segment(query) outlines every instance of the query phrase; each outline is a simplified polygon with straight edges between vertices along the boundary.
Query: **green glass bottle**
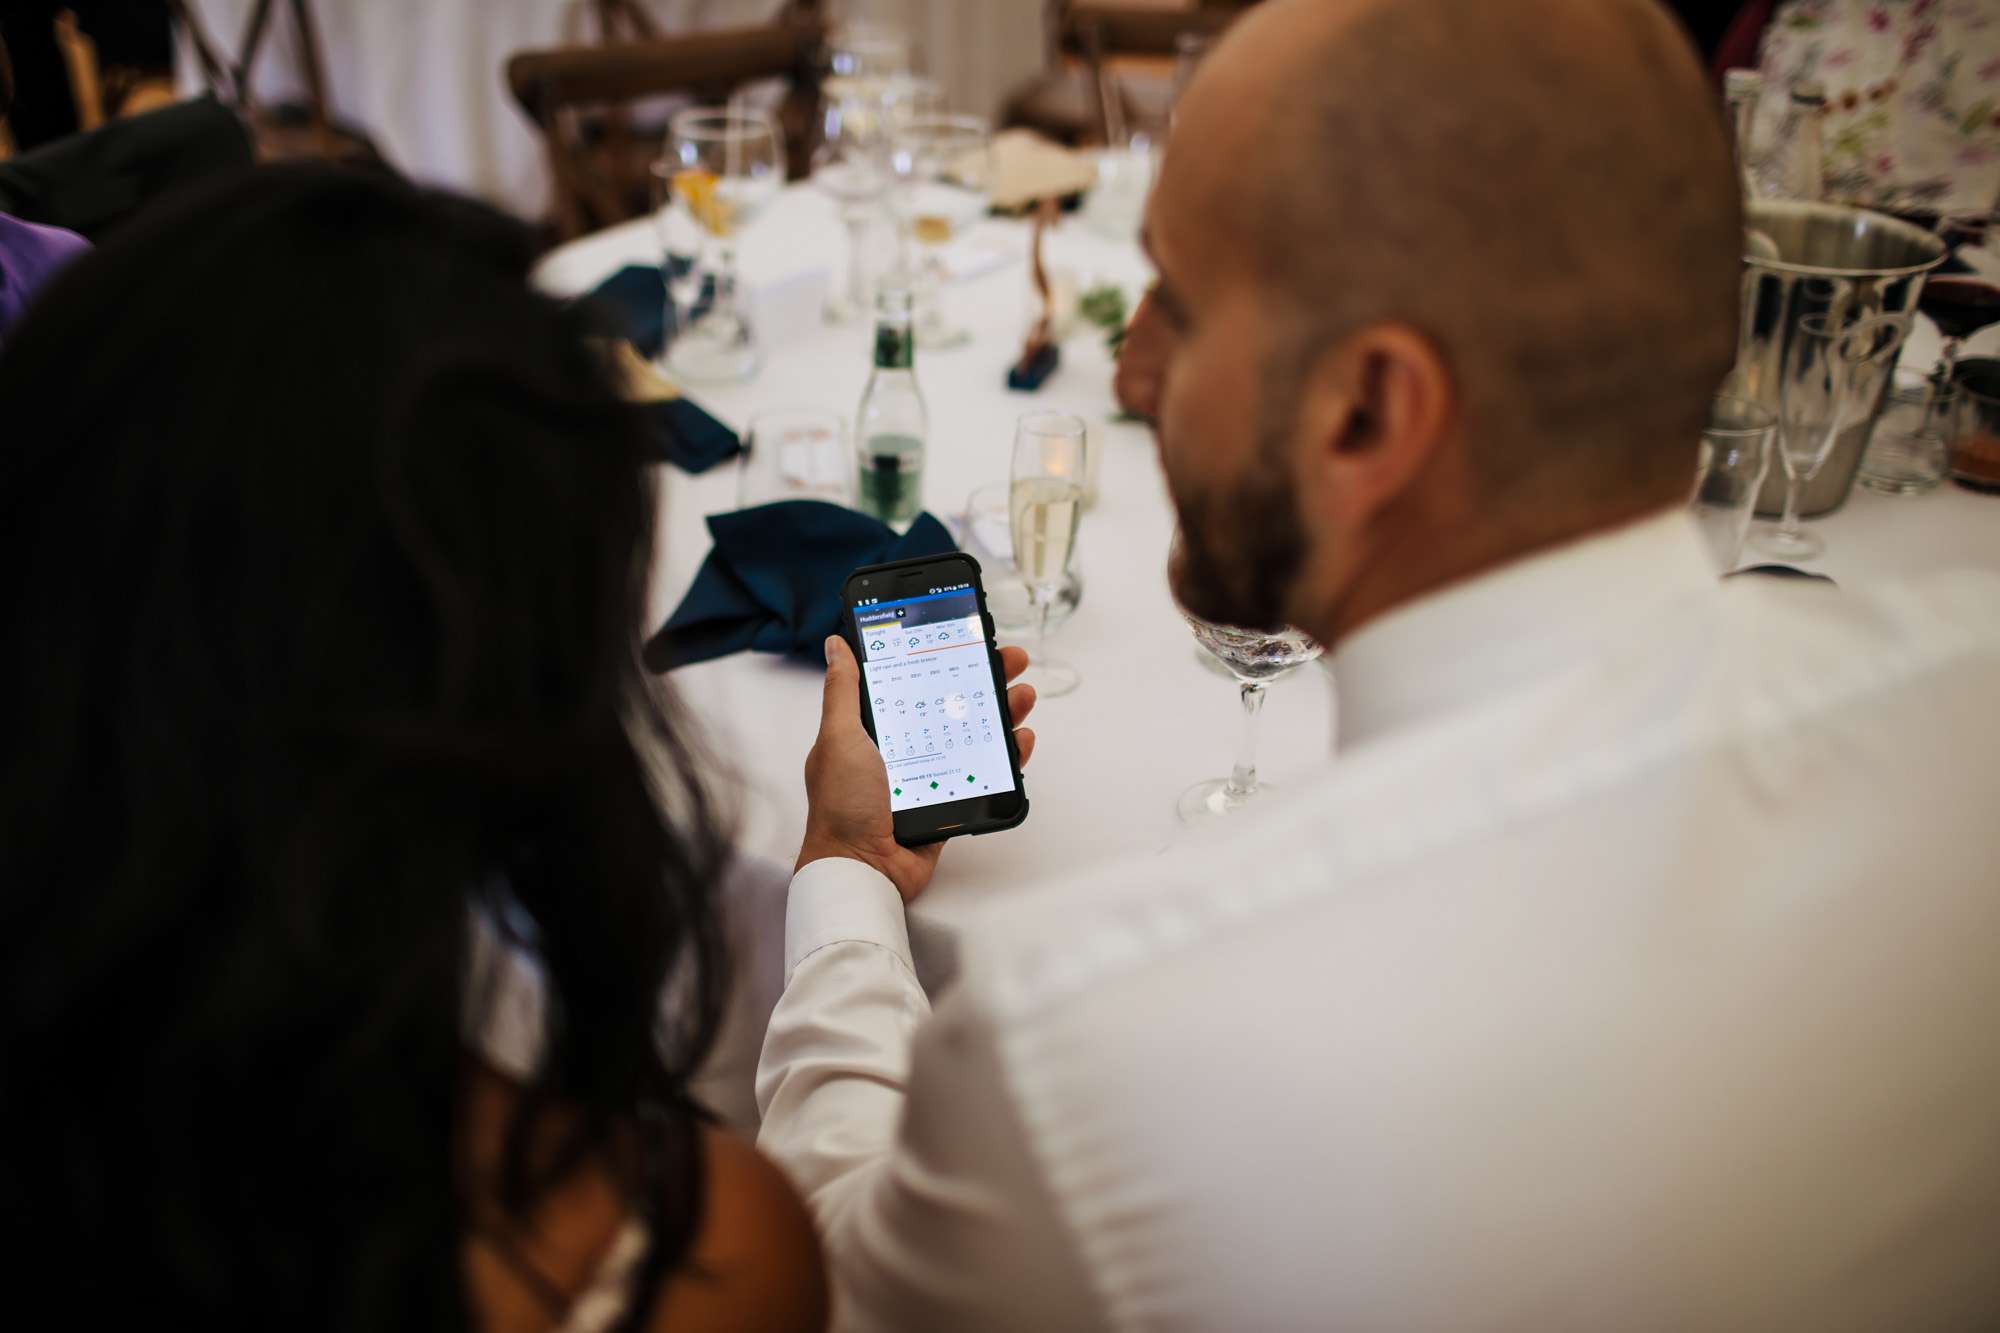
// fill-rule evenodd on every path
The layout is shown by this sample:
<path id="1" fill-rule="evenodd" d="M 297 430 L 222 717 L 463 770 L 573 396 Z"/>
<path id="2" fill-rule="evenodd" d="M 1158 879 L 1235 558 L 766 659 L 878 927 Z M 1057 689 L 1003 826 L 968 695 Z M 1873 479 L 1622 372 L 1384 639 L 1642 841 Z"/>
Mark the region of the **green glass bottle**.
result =
<path id="1" fill-rule="evenodd" d="M 913 521 L 923 507 L 922 482 L 927 433 L 927 413 L 914 371 L 914 337 L 912 327 L 912 296 L 908 287 L 888 281 L 878 291 L 873 367 L 856 416 L 857 480 L 855 490 L 856 507 L 900 530 Z"/>

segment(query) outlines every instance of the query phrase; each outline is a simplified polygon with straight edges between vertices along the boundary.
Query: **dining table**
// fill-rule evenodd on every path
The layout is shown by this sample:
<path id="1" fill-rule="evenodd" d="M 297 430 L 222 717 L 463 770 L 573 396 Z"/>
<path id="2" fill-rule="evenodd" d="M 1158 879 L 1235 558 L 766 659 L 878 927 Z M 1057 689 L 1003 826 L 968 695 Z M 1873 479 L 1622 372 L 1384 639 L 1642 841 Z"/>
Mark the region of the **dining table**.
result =
<path id="1" fill-rule="evenodd" d="M 1121 859 L 1135 869 L 1214 832 L 1183 827 L 1174 806 L 1192 783 L 1228 773 L 1243 721 L 1236 686 L 1199 649 L 1169 592 L 1164 572 L 1175 519 L 1149 427 L 1121 416 L 1112 391 L 1114 359 L 1102 329 L 1080 320 L 1062 341 L 1060 367 L 1036 392 L 1010 390 L 1005 378 L 1043 304 L 1031 283 L 1029 222 L 991 215 L 953 241 L 964 257 L 939 295 L 970 339 L 947 349 L 918 348 L 915 367 L 930 419 L 923 500 L 928 511 L 956 526 L 975 489 L 1007 481 L 1016 420 L 1032 410 L 1071 412 L 1086 422 L 1097 493 L 1079 528 L 1074 565 L 1083 590 L 1075 611 L 1047 642 L 1082 675 L 1074 693 L 1038 703 L 1032 723 L 1039 740 L 1025 779 L 1032 812 L 1019 829 L 952 842 L 909 920 L 920 972 L 948 975 L 957 937 L 987 904 L 1099 863 Z M 781 981 L 783 890 L 805 823 L 802 765 L 819 725 L 823 675 L 810 663 L 746 651 L 674 669 L 668 678 L 709 759 L 709 774 L 737 819 L 736 835 L 757 903 L 740 908 L 758 942 L 744 944 L 761 992 L 724 1040 L 736 1122 L 752 1122 L 744 1101 L 762 1024 Z M 871 322 L 826 323 L 817 304 L 845 269 L 847 240 L 833 201 L 807 183 L 788 186 L 736 239 L 742 281 L 764 350 L 761 369 L 740 383 L 684 383 L 688 395 L 740 432 L 762 411 L 804 408 L 836 413 L 851 424 L 871 368 Z M 1884 496 L 1857 486 L 1840 509 L 1810 523 L 1826 540 L 1825 555 L 1805 566 L 1842 584 L 1968 566 L 2000 569 L 2000 498 L 1947 484 L 1919 496 Z M 647 631 L 662 625 L 687 591 L 711 546 L 705 518 L 739 507 L 740 465 L 731 462 L 694 476 L 660 463 Z M 1257 770 L 1278 799 L 1336 762 L 1338 675 L 1324 660 L 1274 682 L 1262 711 Z M 1045 233 L 1044 266 L 1052 287 L 1071 294 L 1111 285 L 1135 302 L 1150 278 L 1133 211 L 1083 208 Z M 626 265 L 660 263 L 664 229 L 643 217 L 557 247 L 540 260 L 533 281 L 555 297 L 580 298 Z M 1904 364 L 1927 364 L 1937 345 L 1932 327 L 1913 332 Z M 2000 349 L 1997 327 L 1968 350 Z"/>
<path id="2" fill-rule="evenodd" d="M 1025 412 L 1057 409 L 1083 418 L 1096 455 L 1097 495 L 1079 527 L 1075 561 L 1084 591 L 1074 615 L 1050 636 L 1049 647 L 1079 668 L 1083 682 L 1073 694 L 1040 702 L 1033 722 L 1040 741 L 1027 778 L 1032 814 L 1022 829 L 954 844 L 919 912 L 950 921 L 989 896 L 1108 858 L 1162 856 L 1194 833 L 1180 826 L 1173 805 L 1185 786 L 1228 771 L 1241 717 L 1233 683 L 1207 668 L 1163 578 L 1174 518 L 1148 427 L 1120 417 L 1111 387 L 1115 363 L 1100 329 L 1081 321 L 1063 342 L 1059 369 L 1037 392 L 1010 391 L 1005 377 L 1041 304 L 1030 283 L 1028 222 L 991 216 L 958 240 L 983 270 L 942 287 L 951 318 L 972 333 L 962 346 L 917 352 L 916 371 L 930 415 L 924 501 L 931 513 L 955 524 L 976 487 L 1007 480 L 1014 425 Z M 771 303 L 784 325 L 759 329 L 766 353 L 759 373 L 741 382 L 685 385 L 703 407 L 740 431 L 762 410 L 812 407 L 852 419 L 870 371 L 871 323 L 824 324 L 810 299 L 841 273 L 847 243 L 832 201 L 808 185 L 793 185 L 739 237 L 743 286 L 794 295 Z M 772 654 L 744 653 L 680 668 L 670 675 L 737 796 L 745 850 L 787 861 L 796 851 L 805 813 L 800 768 L 818 725 L 820 673 Z M 1812 523 L 1826 541 L 1825 556 L 1804 566 L 1842 583 L 1965 566 L 2000 568 L 2000 498 L 1947 484 L 1920 496 L 1884 496 L 1857 486 L 1841 509 Z M 704 517 L 738 506 L 737 464 L 692 477 L 664 465 L 649 618 L 657 626 L 677 605 L 710 547 Z M 1338 681 L 1324 666 L 1297 671 L 1273 685 L 1263 716 L 1258 771 L 1279 790 L 1331 763 Z M 1135 301 L 1150 276 L 1134 231 L 1073 214 L 1046 235 L 1044 257 L 1057 285 L 1080 291 L 1111 284 Z M 624 265 L 659 263 L 662 232 L 645 217 L 572 242 L 547 254 L 534 275 L 541 289 L 565 297 L 583 295 Z M 1928 355 L 1935 333 L 1913 333 L 1906 364 Z"/>

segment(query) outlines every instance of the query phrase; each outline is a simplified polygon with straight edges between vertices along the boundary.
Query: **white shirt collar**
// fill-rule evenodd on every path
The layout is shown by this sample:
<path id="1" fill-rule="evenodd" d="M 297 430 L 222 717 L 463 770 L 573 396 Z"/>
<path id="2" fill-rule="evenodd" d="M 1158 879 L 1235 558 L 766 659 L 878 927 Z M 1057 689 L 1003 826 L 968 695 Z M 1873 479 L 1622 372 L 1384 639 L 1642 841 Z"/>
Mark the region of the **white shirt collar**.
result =
<path id="1" fill-rule="evenodd" d="M 1364 626 L 1343 642 L 1329 659 L 1337 695 L 1337 736 L 1342 751 L 1431 716 L 1439 715 L 1588 659 L 1595 647 L 1668 602 L 1718 588 L 1715 567 L 1697 528 L 1685 511 L 1678 508 L 1512 562 L 1419 598 Z"/>

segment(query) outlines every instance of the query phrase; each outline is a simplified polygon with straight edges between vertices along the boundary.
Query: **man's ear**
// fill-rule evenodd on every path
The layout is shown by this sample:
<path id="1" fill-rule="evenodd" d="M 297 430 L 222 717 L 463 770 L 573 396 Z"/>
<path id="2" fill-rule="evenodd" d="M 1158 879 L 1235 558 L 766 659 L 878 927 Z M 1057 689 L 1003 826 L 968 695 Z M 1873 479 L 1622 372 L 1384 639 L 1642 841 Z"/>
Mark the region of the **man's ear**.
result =
<path id="1" fill-rule="evenodd" d="M 1384 324 L 1365 328 L 1327 349 L 1309 374 L 1300 415 L 1300 428 L 1305 434 L 1301 484 L 1318 493 L 1319 507 L 1352 530 L 1400 498 L 1439 454 L 1458 414 L 1456 390 L 1443 355 L 1429 338 L 1403 324 Z"/>

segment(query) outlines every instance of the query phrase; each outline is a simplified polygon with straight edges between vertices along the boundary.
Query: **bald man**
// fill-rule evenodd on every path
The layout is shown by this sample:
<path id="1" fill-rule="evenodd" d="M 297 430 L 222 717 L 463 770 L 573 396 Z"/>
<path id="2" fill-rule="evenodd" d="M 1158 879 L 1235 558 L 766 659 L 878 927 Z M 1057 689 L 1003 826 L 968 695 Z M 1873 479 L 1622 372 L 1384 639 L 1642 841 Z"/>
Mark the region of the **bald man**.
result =
<path id="1" fill-rule="evenodd" d="M 1739 222 L 1728 147 L 1694 57 L 1647 0 L 1269 0 L 1231 31 L 1187 92 L 1149 215 L 1159 450 L 1186 541 L 1178 591 L 1190 607 L 1225 622 L 1302 625 L 1331 648 L 1343 752 L 1324 777 L 1210 842 L 1054 885 L 1028 885 L 965 936 L 962 977 L 933 1011 L 911 968 L 903 913 L 937 860 L 893 843 L 883 766 L 858 719 L 854 660 L 831 640 L 822 728 L 808 762 L 809 825 L 788 901 L 788 978 L 760 1066 L 761 1145 L 794 1175 L 817 1211 L 847 1325 L 875 1329 L 1982 1328 L 2000 1326 L 2000 966 L 1999 578 L 1969 574 L 1876 588 L 1717 578 L 1683 511 L 1709 400 L 1733 355 Z"/>

